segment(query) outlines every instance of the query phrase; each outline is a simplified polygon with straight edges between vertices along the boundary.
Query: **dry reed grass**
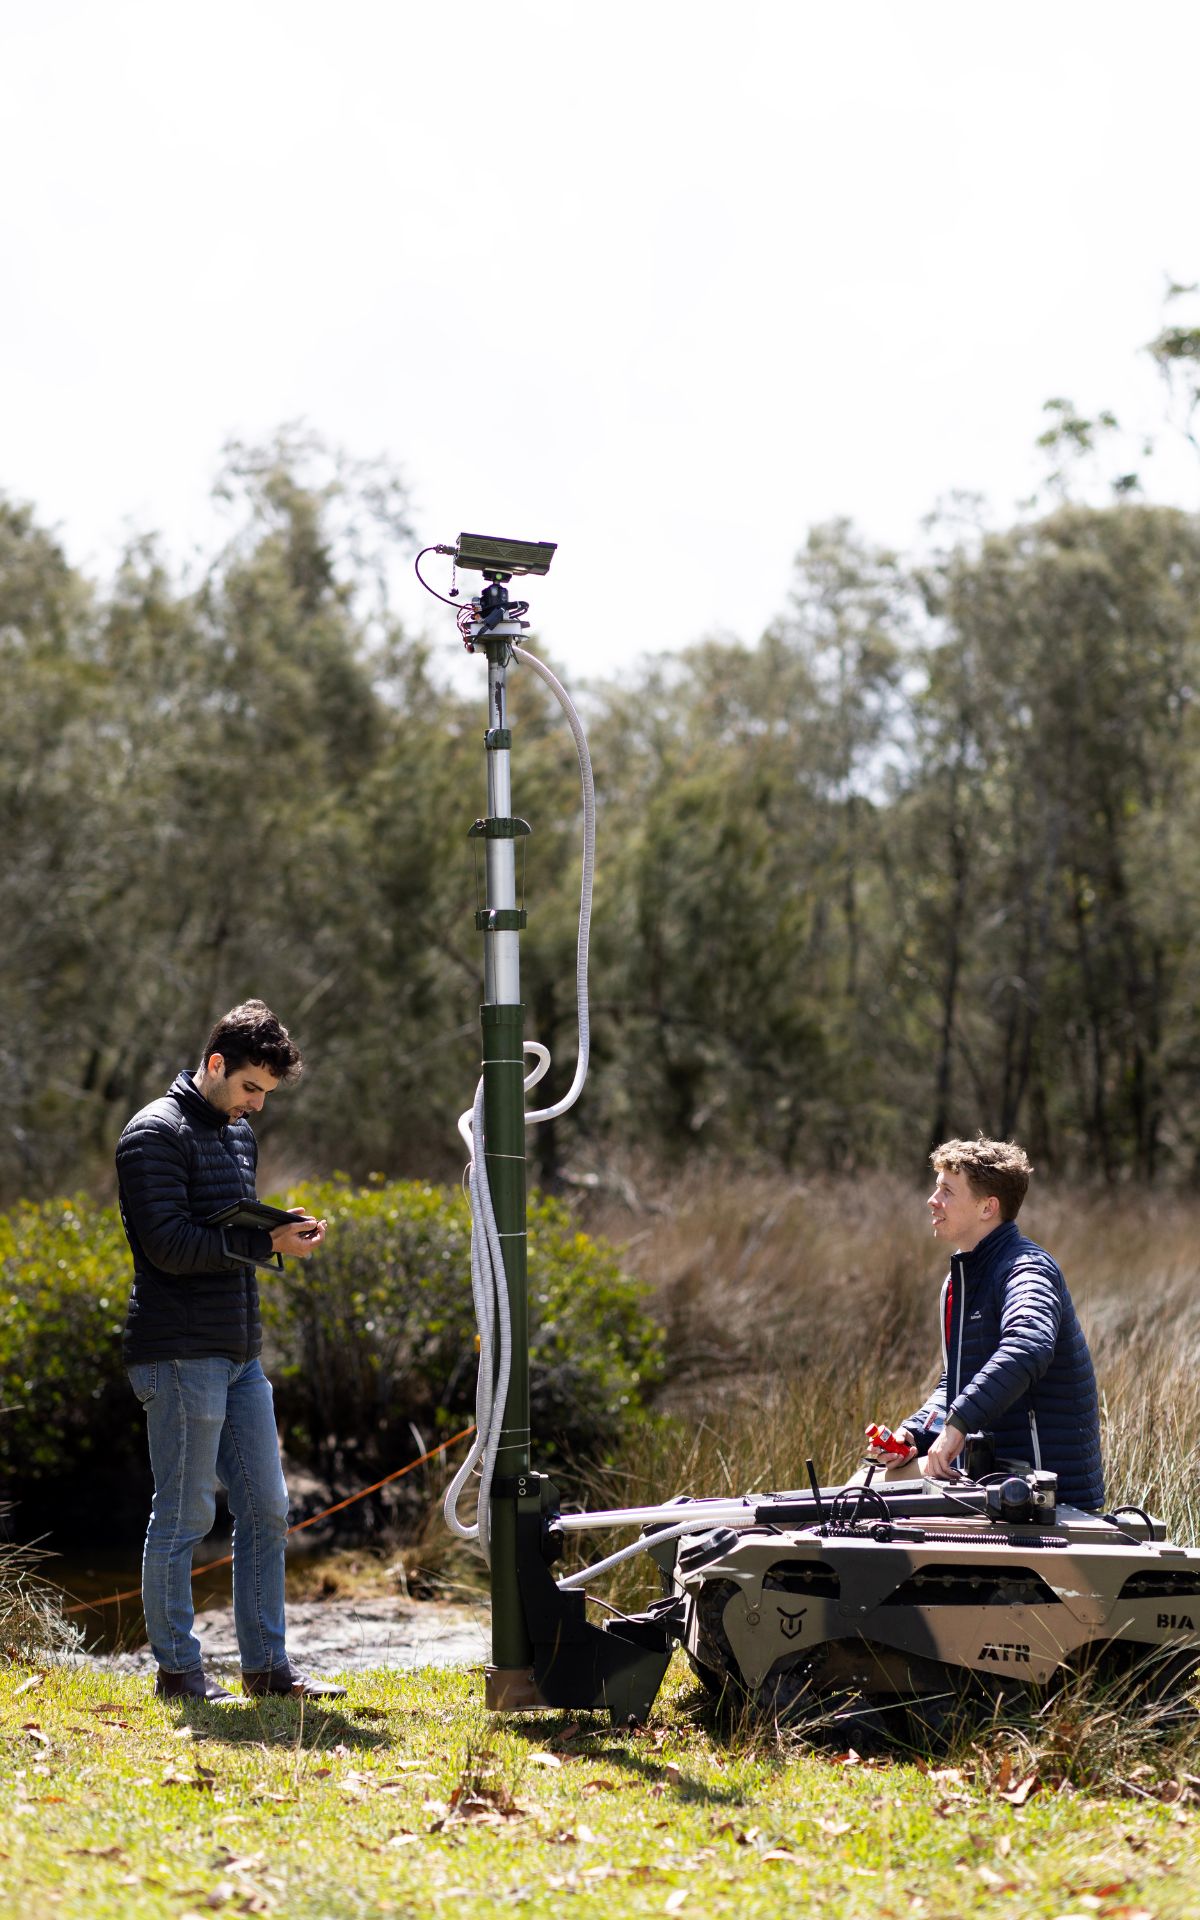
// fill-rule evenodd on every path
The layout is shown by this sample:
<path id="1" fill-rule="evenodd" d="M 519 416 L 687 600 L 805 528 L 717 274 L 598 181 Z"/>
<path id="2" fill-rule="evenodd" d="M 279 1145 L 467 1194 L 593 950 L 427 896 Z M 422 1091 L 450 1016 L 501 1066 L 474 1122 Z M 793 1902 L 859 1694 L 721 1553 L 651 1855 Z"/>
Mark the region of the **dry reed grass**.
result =
<path id="1" fill-rule="evenodd" d="M 670 1187 L 593 1194 L 586 1224 L 625 1245 L 627 1264 L 646 1281 L 667 1334 L 669 1377 L 660 1404 L 671 1420 L 643 1434 L 595 1493 L 631 1499 L 801 1486 L 810 1455 L 826 1481 L 837 1481 L 858 1463 L 863 1425 L 873 1417 L 895 1424 L 918 1404 L 937 1372 L 936 1300 L 946 1260 L 928 1232 L 922 1191 L 889 1176 L 801 1179 L 689 1171 Z M 1200 1414 L 1200 1200 L 1180 1195 L 1035 1192 L 1022 1215 L 1022 1229 L 1053 1252 L 1064 1271 L 1093 1349 L 1101 1392 L 1104 1453 L 1110 1503 L 1135 1501 L 1162 1515 L 1175 1538 L 1191 1543 L 1200 1538 L 1200 1499 L 1195 1466 Z"/>
<path id="2" fill-rule="evenodd" d="M 61 1610 L 62 1596 L 42 1575 L 39 1568 L 53 1556 L 35 1546 L 4 1541 L 0 1543 L 0 1663 L 53 1657 L 77 1650 L 82 1638 L 79 1629 L 65 1618 Z M 0 1519 L 12 1509 L 0 1505 Z"/>

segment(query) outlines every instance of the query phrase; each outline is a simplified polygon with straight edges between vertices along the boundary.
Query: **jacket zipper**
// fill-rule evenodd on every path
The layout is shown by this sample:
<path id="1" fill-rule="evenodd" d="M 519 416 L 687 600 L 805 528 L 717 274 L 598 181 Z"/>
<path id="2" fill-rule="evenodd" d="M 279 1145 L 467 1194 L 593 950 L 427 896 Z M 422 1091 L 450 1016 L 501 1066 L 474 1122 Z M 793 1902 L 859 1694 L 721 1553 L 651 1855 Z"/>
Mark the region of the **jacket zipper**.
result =
<path id="1" fill-rule="evenodd" d="M 956 1396 L 961 1390 L 961 1357 L 964 1323 L 965 1325 L 965 1277 L 962 1259 L 957 1262 L 956 1285 L 955 1291 L 958 1313 L 958 1329 L 955 1360 L 955 1384 Z M 948 1414 L 950 1401 L 947 1397 L 947 1412 Z"/>
<path id="2" fill-rule="evenodd" d="M 1033 1456 L 1033 1463 L 1036 1470 L 1041 1470 L 1042 1463 L 1036 1413 L 1031 1407 L 1029 1414 L 1029 1421 L 1031 1436 Z"/>

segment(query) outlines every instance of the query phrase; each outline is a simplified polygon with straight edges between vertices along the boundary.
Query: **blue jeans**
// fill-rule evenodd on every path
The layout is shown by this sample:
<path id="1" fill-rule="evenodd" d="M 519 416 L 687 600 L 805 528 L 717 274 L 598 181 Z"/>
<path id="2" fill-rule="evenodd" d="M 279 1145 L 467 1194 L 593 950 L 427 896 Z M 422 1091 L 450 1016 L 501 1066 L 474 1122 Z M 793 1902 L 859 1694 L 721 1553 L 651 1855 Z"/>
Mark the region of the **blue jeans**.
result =
<path id="1" fill-rule="evenodd" d="M 194 1547 L 212 1530 L 217 1482 L 226 1486 L 233 1523 L 233 1595 L 235 1626 L 242 1669 L 257 1672 L 285 1665 L 284 1566 L 288 1497 L 281 1469 L 271 1387 L 257 1359 L 241 1363 L 219 1357 L 142 1362 L 127 1369 L 133 1390 L 145 1410 L 155 1490 L 143 1558 L 142 1587 L 147 1636 L 158 1666 L 170 1672 L 192 1671 L 201 1665 L 201 1646 L 193 1631 L 192 1562 Z"/>

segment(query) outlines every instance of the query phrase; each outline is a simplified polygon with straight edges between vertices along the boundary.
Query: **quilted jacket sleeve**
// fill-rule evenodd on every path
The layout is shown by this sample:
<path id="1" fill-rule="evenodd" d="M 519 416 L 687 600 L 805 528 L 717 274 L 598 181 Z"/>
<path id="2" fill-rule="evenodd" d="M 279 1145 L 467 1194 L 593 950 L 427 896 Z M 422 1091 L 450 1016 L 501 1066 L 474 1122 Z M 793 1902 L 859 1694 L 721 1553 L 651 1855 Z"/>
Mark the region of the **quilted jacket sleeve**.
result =
<path id="1" fill-rule="evenodd" d="M 928 1432 L 931 1438 L 940 1430 L 944 1422 L 946 1411 L 946 1373 L 943 1369 L 936 1387 L 917 1412 L 906 1417 L 902 1424 L 914 1436 Z"/>
<path id="2" fill-rule="evenodd" d="M 998 1344 L 976 1374 L 964 1385 L 949 1412 L 969 1430 L 989 1427 L 1044 1374 L 1053 1360 L 1062 1316 L 1061 1279 L 1053 1262 L 1045 1255 L 1020 1258 L 1004 1280 Z"/>
<path id="3" fill-rule="evenodd" d="M 265 1258 L 270 1250 L 270 1235 L 264 1230 L 231 1230 L 227 1240 L 235 1258 L 227 1256 L 220 1229 L 203 1226 L 190 1215 L 187 1151 L 175 1128 L 154 1115 L 127 1127 L 120 1140 L 116 1156 L 123 1214 L 135 1240 L 154 1267 L 165 1273 L 187 1275 L 234 1269 L 246 1258 Z"/>

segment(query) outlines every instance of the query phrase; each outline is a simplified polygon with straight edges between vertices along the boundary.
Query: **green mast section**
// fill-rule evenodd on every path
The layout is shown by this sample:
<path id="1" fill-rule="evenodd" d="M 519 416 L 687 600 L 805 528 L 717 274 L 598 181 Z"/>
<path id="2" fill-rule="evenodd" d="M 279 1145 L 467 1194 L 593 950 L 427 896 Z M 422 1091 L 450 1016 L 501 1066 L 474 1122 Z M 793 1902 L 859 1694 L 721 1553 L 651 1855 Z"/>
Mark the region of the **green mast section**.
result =
<path id="1" fill-rule="evenodd" d="M 520 999 L 519 934 L 526 921 L 516 895 L 516 842 L 531 830 L 511 812 L 511 740 L 507 710 L 507 674 L 513 634 L 492 633 L 477 639 L 488 658 L 489 726 L 486 735 L 488 812 L 470 831 L 485 844 L 485 903 L 475 918 L 484 938 L 484 1003 L 481 1010 L 486 1168 L 501 1245 L 511 1324 L 511 1367 L 491 1495 L 492 1662 L 487 1675 L 487 1705 L 502 1709 L 542 1703 L 532 1677 L 533 1647 L 518 1586 L 516 1524 L 518 1492 L 524 1493 L 530 1467 L 523 1005 Z"/>

